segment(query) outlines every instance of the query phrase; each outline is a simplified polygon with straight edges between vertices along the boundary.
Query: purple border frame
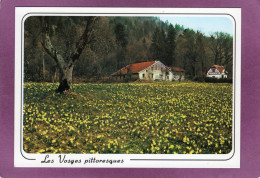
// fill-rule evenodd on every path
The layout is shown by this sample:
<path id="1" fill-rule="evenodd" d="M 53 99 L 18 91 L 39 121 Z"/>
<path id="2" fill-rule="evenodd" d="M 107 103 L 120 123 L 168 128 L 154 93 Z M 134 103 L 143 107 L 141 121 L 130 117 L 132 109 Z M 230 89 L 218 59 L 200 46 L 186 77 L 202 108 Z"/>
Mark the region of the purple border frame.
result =
<path id="1" fill-rule="evenodd" d="M 260 142 L 259 138 L 260 118 L 260 112 L 258 112 L 258 106 L 260 106 L 260 80 L 259 76 L 260 72 L 258 68 L 260 64 L 260 60 L 258 60 L 260 53 L 260 35 L 259 31 L 260 27 L 260 22 L 259 18 L 260 12 L 260 0 L 249 0 L 245 1 L 241 0 L 173 0 L 151 0 L 147 1 L 143 0 L 133 0 L 129 1 L 117 0 L 98 0 L 94 1 L 88 0 L 46 0 L 42 1 L 28 0 L 2 0 L 0 7 L 0 89 L 0 177 L 124 177 L 220 177 L 260 177 Z M 75 169 L 71 168 L 14 168 L 14 64 L 14 55 L 15 7 L 21 6 L 48 6 L 79 7 L 83 6 L 88 7 L 189 7 L 230 8 L 235 7 L 242 8 L 242 43 L 241 84 L 241 169 L 194 169 L 188 168 L 182 169 L 178 168 L 166 169 L 120 168 L 79 168 Z"/>

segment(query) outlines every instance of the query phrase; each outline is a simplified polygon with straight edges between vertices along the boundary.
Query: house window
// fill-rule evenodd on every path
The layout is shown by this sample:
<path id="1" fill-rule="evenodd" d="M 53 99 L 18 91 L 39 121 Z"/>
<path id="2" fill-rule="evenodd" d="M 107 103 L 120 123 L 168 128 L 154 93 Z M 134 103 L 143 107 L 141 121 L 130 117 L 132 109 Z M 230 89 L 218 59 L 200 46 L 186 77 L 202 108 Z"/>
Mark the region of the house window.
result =
<path id="1" fill-rule="evenodd" d="M 145 74 L 143 74 L 143 78 L 145 78 Z"/>
<path id="2" fill-rule="evenodd" d="M 151 74 L 151 78 L 153 78 L 153 74 Z"/>
<path id="3" fill-rule="evenodd" d="M 215 69 L 212 69 L 212 72 L 215 72 Z"/>

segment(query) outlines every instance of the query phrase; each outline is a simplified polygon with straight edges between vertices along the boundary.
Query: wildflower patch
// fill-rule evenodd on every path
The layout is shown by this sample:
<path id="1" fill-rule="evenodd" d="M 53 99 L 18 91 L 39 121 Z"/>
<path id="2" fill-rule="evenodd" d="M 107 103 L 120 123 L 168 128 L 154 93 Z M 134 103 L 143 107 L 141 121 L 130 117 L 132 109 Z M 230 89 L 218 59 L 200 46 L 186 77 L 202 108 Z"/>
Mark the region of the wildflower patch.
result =
<path id="1" fill-rule="evenodd" d="M 155 82 L 153 83 L 109 84 L 74 84 L 71 89 L 74 94 L 59 94 L 54 92 L 58 84 L 44 83 L 24 83 L 24 90 L 23 121 L 23 147 L 26 153 L 58 153 L 62 154 L 71 153 L 90 153 L 94 154 L 98 153 L 103 154 L 109 153 L 134 154 L 228 154 L 232 149 L 232 84 L 223 84 L 193 83 Z"/>

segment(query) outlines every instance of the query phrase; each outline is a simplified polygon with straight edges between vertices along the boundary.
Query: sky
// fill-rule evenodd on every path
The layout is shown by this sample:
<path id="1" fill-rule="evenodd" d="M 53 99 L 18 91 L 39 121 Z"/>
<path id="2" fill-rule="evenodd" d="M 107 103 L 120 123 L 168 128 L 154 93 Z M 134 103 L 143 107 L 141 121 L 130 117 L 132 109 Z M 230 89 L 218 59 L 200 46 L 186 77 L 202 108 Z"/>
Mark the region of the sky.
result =
<path id="1" fill-rule="evenodd" d="M 205 35 L 210 36 L 212 33 L 217 32 L 224 32 L 230 34 L 232 37 L 233 35 L 233 23 L 232 18 L 222 16 L 215 17 L 217 16 L 212 17 L 206 16 L 162 16 L 158 17 L 163 21 L 166 22 L 164 21 L 168 20 L 168 22 L 174 25 L 176 24 L 183 25 L 185 29 L 186 28 L 190 28 L 196 31 L 198 30 L 205 34 Z"/>

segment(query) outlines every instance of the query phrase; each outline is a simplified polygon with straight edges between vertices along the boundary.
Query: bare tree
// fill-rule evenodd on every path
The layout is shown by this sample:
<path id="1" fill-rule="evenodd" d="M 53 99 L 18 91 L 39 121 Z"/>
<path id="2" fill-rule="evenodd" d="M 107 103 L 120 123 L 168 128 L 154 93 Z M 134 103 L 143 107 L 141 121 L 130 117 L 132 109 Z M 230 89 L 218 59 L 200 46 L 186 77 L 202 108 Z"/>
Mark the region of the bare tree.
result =
<path id="1" fill-rule="evenodd" d="M 47 54 L 56 62 L 58 67 L 60 71 L 60 82 L 59 86 L 57 90 L 59 92 L 70 91 L 70 89 L 72 82 L 72 76 L 73 70 L 75 63 L 79 58 L 86 45 L 90 43 L 91 39 L 91 35 L 93 30 L 93 26 L 95 22 L 97 19 L 97 17 L 88 17 L 87 19 L 87 23 L 83 33 L 77 42 L 75 48 L 69 56 L 65 56 L 58 52 L 56 48 L 53 45 L 50 36 L 50 31 L 51 27 L 49 21 L 49 17 L 45 16 L 46 17 L 42 17 L 42 45 Z"/>

